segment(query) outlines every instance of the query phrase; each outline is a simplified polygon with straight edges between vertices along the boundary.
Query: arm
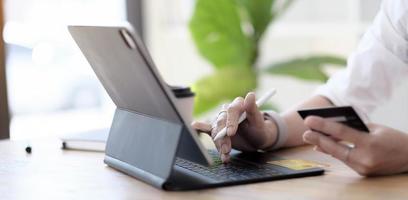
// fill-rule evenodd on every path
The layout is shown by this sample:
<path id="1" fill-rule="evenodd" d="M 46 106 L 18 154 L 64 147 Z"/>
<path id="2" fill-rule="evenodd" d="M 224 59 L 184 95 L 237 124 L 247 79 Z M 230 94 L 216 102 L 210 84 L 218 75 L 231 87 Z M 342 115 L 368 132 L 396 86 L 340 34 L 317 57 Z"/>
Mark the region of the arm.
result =
<path id="1" fill-rule="evenodd" d="M 268 150 L 273 146 L 277 138 L 277 126 L 273 120 L 269 120 L 265 118 L 262 112 L 258 110 L 255 102 L 255 96 L 253 93 L 249 93 L 245 98 L 239 97 L 234 100 L 231 104 L 225 106 L 224 108 L 226 112 L 221 112 L 214 124 L 209 124 L 201 122 L 195 122 L 191 125 L 199 131 L 207 133 L 213 137 L 227 125 L 227 136 L 223 139 L 216 141 L 215 144 L 224 162 L 228 162 L 229 158 L 229 153 L 232 147 L 233 148 L 244 151 L 255 151 L 259 149 Z M 290 147 L 304 144 L 302 137 L 302 134 L 308 129 L 304 124 L 302 120 L 296 111 L 303 108 L 324 107 L 330 106 L 332 105 L 329 100 L 321 96 L 314 96 L 282 114 L 282 116 L 288 127 L 288 138 L 283 147 Z M 238 126 L 238 118 L 243 112 L 247 112 L 247 119 Z"/>
<path id="2" fill-rule="evenodd" d="M 374 175 L 393 174 L 408 171 L 408 135 L 397 130 L 376 124 L 369 124 L 370 134 L 361 133 L 344 125 L 327 121 L 316 117 L 309 117 L 303 122 L 295 111 L 302 108 L 321 107 L 333 105 L 352 105 L 365 113 L 369 113 L 391 96 L 393 89 L 408 77 L 408 32 L 408 2 L 401 0 L 384 1 L 381 10 L 375 19 L 374 24 L 364 36 L 356 52 L 350 57 L 347 70 L 332 77 L 326 85 L 319 89 L 316 96 L 310 98 L 294 108 L 281 114 L 288 127 L 288 138 L 284 146 L 288 147 L 301 145 L 305 142 L 315 145 L 317 150 L 330 155 L 340 160 L 362 175 Z M 224 162 L 228 161 L 231 147 L 245 151 L 255 151 L 259 149 L 268 149 L 274 144 L 277 138 L 277 128 L 275 123 L 270 120 L 265 120 L 262 113 L 256 107 L 254 94 L 250 93 L 244 98 L 238 98 L 226 107 L 227 111 L 220 114 L 214 125 L 197 122 L 193 123 L 194 127 L 213 136 L 226 126 L 228 127 L 227 135 L 224 139 L 216 142 L 216 145 Z M 247 112 L 247 120 L 238 126 L 237 122 L 239 115 L 243 112 Z M 353 149 L 337 141 L 347 141 L 355 144 Z M 331 137 L 318 133 L 323 132 Z"/>
<path id="3" fill-rule="evenodd" d="M 298 146 L 304 144 L 304 142 L 302 138 L 305 131 L 309 129 L 308 127 L 304 125 L 303 119 L 301 118 L 297 112 L 297 110 L 311 108 L 324 107 L 333 106 L 333 104 L 326 98 L 322 96 L 316 95 L 306 100 L 293 108 L 286 111 L 282 113 L 282 117 L 283 117 L 288 126 L 288 138 L 284 146 L 285 147 L 289 147 Z"/>
<path id="4" fill-rule="evenodd" d="M 373 24 L 364 36 L 357 49 L 349 59 L 347 71 L 336 75 L 330 79 L 328 83 L 317 92 L 327 97 L 336 105 L 352 105 L 365 113 L 370 112 L 390 98 L 395 88 L 408 77 L 408 30 L 408 2 L 403 0 L 395 0 L 391 1 L 384 1 L 378 14 Z M 365 134 L 340 124 L 329 122 L 317 117 L 310 117 L 305 120 L 305 125 L 311 129 L 305 132 L 303 136 L 306 142 L 315 145 L 317 150 L 330 155 L 340 160 L 360 174 L 365 176 L 394 174 L 408 171 L 408 135 L 400 131 L 378 124 L 369 123 L 370 134 Z M 355 145 L 352 147 L 336 142 L 340 140 L 349 142 Z M 318 133 L 323 132 L 332 137 Z M 318 130 L 316 132 L 310 130 Z"/>
<path id="5" fill-rule="evenodd" d="M 301 145 L 307 143 L 315 145 L 315 150 L 328 154 L 338 159 L 360 174 L 365 176 L 395 174 L 408 171 L 408 134 L 399 131 L 391 128 L 376 124 L 368 124 L 370 130 L 370 134 L 363 133 L 339 123 L 331 122 L 318 117 L 309 117 L 304 121 L 296 114 L 296 109 L 318 107 L 326 107 L 332 105 L 329 100 L 321 96 L 314 96 L 295 107 L 283 113 L 282 115 L 289 128 L 288 132 L 289 136 L 284 147 L 289 147 Z M 214 137 L 227 124 L 228 128 L 227 135 L 224 139 L 216 141 L 216 146 L 224 162 L 229 162 L 229 153 L 232 147 L 244 151 L 255 151 L 259 149 L 268 149 L 275 141 L 277 137 L 277 127 L 273 121 L 264 119 L 262 114 L 256 107 L 254 93 L 249 93 L 245 99 L 241 98 L 235 99 L 228 107 L 224 107 L 227 111 L 221 113 L 213 127 L 212 125 L 200 122 L 194 122 L 193 127 Z M 237 126 L 238 117 L 243 111 L 247 112 L 247 120 Z M 352 147 L 338 141 L 346 141 L 355 145 Z"/>

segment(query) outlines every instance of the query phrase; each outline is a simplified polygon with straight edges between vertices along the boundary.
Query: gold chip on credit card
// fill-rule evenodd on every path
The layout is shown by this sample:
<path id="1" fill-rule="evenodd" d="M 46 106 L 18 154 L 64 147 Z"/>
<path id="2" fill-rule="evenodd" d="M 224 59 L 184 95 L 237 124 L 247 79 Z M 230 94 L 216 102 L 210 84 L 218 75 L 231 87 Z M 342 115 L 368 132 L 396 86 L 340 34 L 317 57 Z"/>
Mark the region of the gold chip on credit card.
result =
<path id="1" fill-rule="evenodd" d="M 328 167 L 328 165 L 321 164 L 316 162 L 304 160 L 299 160 L 294 159 L 290 160 L 277 160 L 266 162 L 270 164 L 276 165 L 294 170 L 303 170 L 322 167 Z"/>

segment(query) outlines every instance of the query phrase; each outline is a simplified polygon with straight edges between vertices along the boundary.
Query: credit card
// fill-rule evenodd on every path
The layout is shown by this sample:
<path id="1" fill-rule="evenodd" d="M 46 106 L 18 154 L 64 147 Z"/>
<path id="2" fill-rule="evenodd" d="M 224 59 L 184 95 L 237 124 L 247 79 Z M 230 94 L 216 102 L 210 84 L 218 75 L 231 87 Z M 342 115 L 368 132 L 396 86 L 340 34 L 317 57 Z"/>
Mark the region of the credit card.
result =
<path id="1" fill-rule="evenodd" d="M 304 119 L 309 116 L 318 116 L 334 122 L 337 122 L 342 123 L 350 127 L 358 130 L 364 132 L 369 133 L 369 130 L 357 113 L 352 106 L 343 106 L 341 107 L 334 107 L 318 108 L 310 109 L 298 110 L 299 115 Z"/>
<path id="2" fill-rule="evenodd" d="M 329 165 L 327 165 L 311 161 L 305 160 L 298 160 L 294 159 L 292 160 L 276 160 L 267 162 L 267 163 L 283 167 L 293 170 L 304 170 L 316 168 L 320 168 L 329 167 Z"/>

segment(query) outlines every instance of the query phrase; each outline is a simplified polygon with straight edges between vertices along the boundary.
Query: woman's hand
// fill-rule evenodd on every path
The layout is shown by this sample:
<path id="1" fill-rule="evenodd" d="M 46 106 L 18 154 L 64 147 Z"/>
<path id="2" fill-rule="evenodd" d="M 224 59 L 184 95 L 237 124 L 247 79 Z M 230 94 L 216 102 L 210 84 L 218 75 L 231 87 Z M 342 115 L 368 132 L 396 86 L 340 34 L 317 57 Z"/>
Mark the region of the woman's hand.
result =
<path id="1" fill-rule="evenodd" d="M 232 148 L 244 151 L 255 151 L 259 149 L 264 149 L 270 147 L 276 139 L 276 125 L 271 120 L 265 120 L 263 115 L 257 107 L 254 93 L 248 93 L 245 99 L 241 97 L 236 98 L 231 104 L 223 106 L 223 111 L 221 111 L 215 122 L 212 124 L 201 122 L 193 122 L 192 126 L 197 130 L 209 134 L 213 139 L 217 133 L 225 127 L 227 127 L 227 136 L 222 139 L 215 141 L 216 146 L 221 155 L 222 162 L 229 162 L 229 154 Z M 247 119 L 240 124 L 238 124 L 238 119 L 243 112 L 247 112 Z"/>
<path id="2" fill-rule="evenodd" d="M 316 145 L 315 149 L 322 152 L 330 155 L 342 161 L 361 175 L 368 176 L 394 174 L 400 173 L 408 171 L 408 135 L 401 132 L 381 125 L 373 124 L 368 125 L 371 133 L 367 134 L 359 131 L 342 124 L 327 121 L 319 117 L 312 116 L 307 118 L 304 122 L 311 130 L 306 131 L 303 136 L 304 141 L 311 144 Z M 346 141 L 355 144 L 353 149 L 343 143 L 336 142 L 339 141 Z M 320 133 L 324 133 L 332 137 L 329 137 Z"/>

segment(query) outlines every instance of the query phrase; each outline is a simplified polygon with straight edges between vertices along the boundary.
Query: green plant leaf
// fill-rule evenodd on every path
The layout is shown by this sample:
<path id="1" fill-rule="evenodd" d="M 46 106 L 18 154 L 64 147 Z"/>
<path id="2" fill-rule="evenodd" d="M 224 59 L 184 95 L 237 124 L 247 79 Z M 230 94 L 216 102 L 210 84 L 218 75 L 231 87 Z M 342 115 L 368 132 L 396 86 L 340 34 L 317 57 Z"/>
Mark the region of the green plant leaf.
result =
<path id="1" fill-rule="evenodd" d="M 328 65 L 339 66 L 346 66 L 347 61 L 343 58 L 334 56 L 312 56 L 310 57 L 302 58 L 298 58 L 287 61 L 280 62 L 267 67 L 265 70 L 267 73 L 279 75 L 283 75 L 311 81 L 319 81 L 323 82 L 327 81 L 328 77 L 323 70 L 324 66 Z"/>
<path id="2" fill-rule="evenodd" d="M 253 32 L 252 37 L 254 41 L 259 41 L 263 34 L 267 28 L 272 18 L 272 4 L 276 1 L 274 0 L 236 0 L 239 5 L 243 7 L 242 11 L 244 12 L 244 17 L 242 18 L 247 18 L 246 20 L 251 24 L 253 28 Z"/>
<path id="3" fill-rule="evenodd" d="M 259 43 L 268 27 L 270 23 L 281 16 L 289 7 L 292 4 L 293 0 L 285 0 L 281 1 L 273 0 L 235 0 L 241 9 L 240 10 L 241 18 L 244 29 L 253 42 L 250 62 L 252 66 L 257 61 L 259 52 Z M 250 24 L 251 29 L 248 28 Z"/>
<path id="4" fill-rule="evenodd" d="M 251 62 L 252 41 L 243 33 L 241 26 L 241 21 L 235 0 L 197 0 L 193 16 L 189 24 L 193 39 L 201 55 L 211 62 L 215 67 L 219 69 L 227 67 L 231 67 L 250 68 Z"/>
<path id="5" fill-rule="evenodd" d="M 201 114 L 217 106 L 224 101 L 230 101 L 239 96 L 242 96 L 249 92 L 254 90 L 257 85 L 257 78 L 256 74 L 253 70 L 249 69 L 231 68 L 227 68 L 216 71 L 214 74 L 205 77 L 196 82 L 192 87 L 193 90 L 196 94 L 195 100 L 194 113 L 196 116 Z"/>

